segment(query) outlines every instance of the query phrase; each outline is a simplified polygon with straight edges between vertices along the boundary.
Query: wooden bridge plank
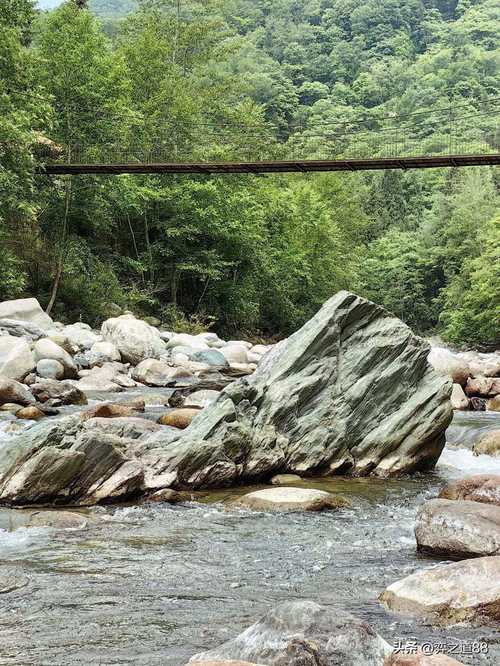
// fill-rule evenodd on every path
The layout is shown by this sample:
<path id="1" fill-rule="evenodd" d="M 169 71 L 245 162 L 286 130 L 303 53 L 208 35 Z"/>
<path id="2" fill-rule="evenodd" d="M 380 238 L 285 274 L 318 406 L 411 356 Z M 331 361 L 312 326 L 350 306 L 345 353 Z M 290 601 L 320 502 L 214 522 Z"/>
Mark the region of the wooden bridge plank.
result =
<path id="1" fill-rule="evenodd" d="M 102 174 L 107 175 L 130 174 L 239 174 L 244 173 L 256 174 L 298 172 L 353 171 L 366 170 L 455 167 L 494 165 L 500 164 L 500 154 L 482 154 L 480 155 L 458 155 L 379 158 L 356 160 L 351 159 L 339 160 L 324 160 L 235 162 L 179 163 L 81 164 L 48 164 L 39 169 L 39 173 L 44 173 L 48 175 L 78 174 Z"/>

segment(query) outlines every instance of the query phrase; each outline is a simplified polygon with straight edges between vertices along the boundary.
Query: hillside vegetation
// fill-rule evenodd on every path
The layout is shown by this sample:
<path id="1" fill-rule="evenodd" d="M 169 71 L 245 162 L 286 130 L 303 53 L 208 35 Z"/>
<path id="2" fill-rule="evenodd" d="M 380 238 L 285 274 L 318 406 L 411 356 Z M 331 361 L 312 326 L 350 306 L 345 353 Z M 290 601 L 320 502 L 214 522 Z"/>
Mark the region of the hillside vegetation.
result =
<path id="1" fill-rule="evenodd" d="M 186 176 L 50 177 L 35 174 L 35 168 L 44 159 L 39 142 L 49 139 L 66 151 L 72 146 L 92 146 L 96 156 L 106 154 L 107 146 L 132 143 L 147 152 L 161 134 L 165 148 L 222 159 L 240 154 L 257 155 L 261 148 L 254 127 L 273 128 L 277 144 L 294 139 L 313 159 L 322 149 L 317 130 L 329 123 L 356 123 L 372 118 L 452 107 L 475 117 L 484 102 L 498 96 L 499 21 L 496 0 L 138 0 L 91 0 L 89 12 L 69 0 L 53 11 L 36 14 L 31 0 L 3 0 L 0 13 L 0 300 L 35 294 L 60 320 L 81 315 L 85 321 L 97 322 L 118 306 L 159 316 L 170 326 L 212 326 L 219 331 L 281 336 L 299 327 L 331 294 L 345 287 L 381 303 L 420 332 L 437 331 L 455 343 L 492 344 L 500 342 L 500 218 L 498 214 L 498 172 L 490 168 L 299 175 L 196 177 Z M 209 118 L 241 129 L 241 137 L 203 132 L 195 146 L 185 128 L 199 126 Z M 463 129 L 463 141 L 496 141 L 478 116 L 475 130 Z M 420 138 L 423 153 L 446 143 L 442 126 Z"/>

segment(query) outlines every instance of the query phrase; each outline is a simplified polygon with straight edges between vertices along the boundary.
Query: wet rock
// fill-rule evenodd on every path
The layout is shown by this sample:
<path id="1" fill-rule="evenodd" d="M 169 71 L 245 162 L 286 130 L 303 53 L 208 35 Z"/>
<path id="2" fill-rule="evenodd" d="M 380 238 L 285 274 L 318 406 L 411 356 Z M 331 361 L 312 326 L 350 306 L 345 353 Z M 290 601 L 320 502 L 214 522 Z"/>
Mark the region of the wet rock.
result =
<path id="1" fill-rule="evenodd" d="M 349 506 L 349 503 L 343 498 L 324 491 L 312 489 L 288 487 L 280 487 L 260 490 L 249 493 L 238 498 L 231 503 L 234 506 L 240 506 L 256 510 L 269 511 L 319 511 L 339 508 Z"/>
<path id="2" fill-rule="evenodd" d="M 459 662 L 452 658 L 444 654 L 425 655 L 420 651 L 416 654 L 410 654 L 396 653 L 386 658 L 384 662 L 384 666 L 464 666 L 462 662 Z"/>
<path id="3" fill-rule="evenodd" d="M 275 666 L 298 666 L 322 664 L 336 666 L 380 666 L 386 656 L 392 652 L 392 648 L 365 622 L 336 608 L 332 609 L 321 606 L 311 601 L 304 600 L 283 603 L 267 613 L 264 617 L 235 638 L 214 649 L 193 657 L 189 663 L 223 660 L 246 660 L 252 663 L 263 663 Z"/>
<path id="4" fill-rule="evenodd" d="M 176 378 L 181 377 L 189 376 L 189 371 L 181 368 L 174 368 L 159 360 L 151 359 L 146 359 L 137 365 L 132 374 L 133 379 L 147 385 L 152 386 L 163 387 L 173 383 Z"/>
<path id="5" fill-rule="evenodd" d="M 52 319 L 44 312 L 35 298 L 28 298 L 26 299 L 19 299 L 1 302 L 0 305 L 0 319 L 9 319 L 16 320 L 33 324 L 40 328 L 45 330 L 49 328 L 53 325 Z"/>
<path id="6" fill-rule="evenodd" d="M 316 316 L 300 330 L 267 354 L 253 375 L 229 385 L 175 441 L 169 441 L 168 448 L 158 446 L 155 469 L 175 474 L 177 488 L 219 486 L 286 472 L 301 474 L 310 470 L 332 473 L 376 474 L 386 476 L 434 467 L 444 445 L 444 433 L 451 419 L 451 383 L 437 375 L 427 363 L 428 347 L 424 341 L 414 336 L 408 327 L 381 308 L 348 292 L 340 292 L 326 303 Z"/>
<path id="7" fill-rule="evenodd" d="M 471 375 L 471 371 L 468 362 L 464 359 L 459 357 L 455 354 L 444 348 L 438 347 L 433 347 L 428 356 L 428 361 L 435 370 L 437 374 L 450 378 L 453 382 L 465 387 L 468 379 Z"/>
<path id="8" fill-rule="evenodd" d="M 303 481 L 300 476 L 293 474 L 280 474 L 272 477 L 271 482 L 274 485 L 286 485 L 290 483 L 295 483 Z"/>
<path id="9" fill-rule="evenodd" d="M 48 338 L 44 338 L 35 342 L 34 349 L 35 359 L 37 362 L 44 359 L 51 359 L 59 362 L 64 368 L 65 378 L 71 378 L 77 376 L 78 369 L 71 355 L 61 347 Z"/>
<path id="10" fill-rule="evenodd" d="M 31 405 L 29 406 L 23 407 L 16 412 L 16 416 L 18 419 L 33 420 L 38 420 L 44 417 L 45 413 L 35 405 Z"/>
<path id="11" fill-rule="evenodd" d="M 38 326 L 32 323 L 24 321 L 2 318 L 0 321 L 0 329 L 4 330 L 10 335 L 16 337 L 22 337 L 31 341 L 35 341 L 45 336 L 45 331 Z"/>
<path id="12" fill-rule="evenodd" d="M 473 446 L 473 451 L 475 455 L 479 455 L 484 454 L 494 456 L 500 456 L 500 429 L 496 430 L 493 430 L 484 434 Z"/>
<path id="13" fill-rule="evenodd" d="M 128 314 L 106 320 L 103 324 L 101 330 L 102 335 L 105 340 L 113 343 L 119 351 L 124 362 L 127 362 L 135 365 L 148 358 L 158 358 L 166 350 L 166 344 L 160 337 L 158 332 L 144 321 L 137 319 L 132 315 Z"/>
<path id="14" fill-rule="evenodd" d="M 82 529 L 88 526 L 89 519 L 83 515 L 75 512 L 65 511 L 48 510 L 46 511 L 28 511 L 23 522 L 22 526 L 27 527 L 51 527 L 61 529 Z"/>
<path id="15" fill-rule="evenodd" d="M 105 403 L 100 403 L 81 413 L 81 419 L 85 421 L 86 420 L 96 418 L 103 418 L 110 419 L 118 417 L 128 417 L 133 416 L 136 411 L 134 407 L 121 404 Z"/>
<path id="16" fill-rule="evenodd" d="M 445 625 L 455 624 L 461 622 L 470 622 L 476 624 L 500 621 L 500 556 L 476 558 L 439 566 L 417 572 L 389 586 L 379 597 L 383 604 L 393 611 L 406 615 L 419 616 L 430 622 Z"/>
<path id="17" fill-rule="evenodd" d="M 23 406 L 35 403 L 35 398 L 32 392 L 23 384 L 12 379 L 5 378 L 0 376 L 0 404 L 11 403 L 16 403 Z"/>
<path id="18" fill-rule="evenodd" d="M 44 403 L 50 400 L 54 406 L 59 405 L 65 405 L 69 404 L 82 405 L 87 404 L 87 399 L 84 393 L 77 387 L 72 384 L 71 381 L 60 381 L 45 379 L 34 384 L 30 387 L 33 394 L 39 401 Z"/>
<path id="19" fill-rule="evenodd" d="M 500 396 L 498 395 L 486 401 L 485 407 L 487 411 L 491 411 L 500 412 Z"/>
<path id="20" fill-rule="evenodd" d="M 453 384 L 453 387 L 451 397 L 451 401 L 453 409 L 462 410 L 467 410 L 469 407 L 469 400 L 462 388 L 459 384 Z"/>
<path id="21" fill-rule="evenodd" d="M 51 359 L 43 359 L 38 361 L 36 367 L 36 371 L 37 375 L 44 379 L 50 379 L 63 380 L 65 373 L 65 368 L 59 361 Z"/>
<path id="22" fill-rule="evenodd" d="M 445 555 L 458 558 L 488 555 L 500 555 L 500 507 L 494 505 L 465 500 L 457 501 L 442 499 L 435 499 L 427 502 L 421 506 L 417 514 L 415 532 L 418 549 L 425 552 L 436 555 Z"/>
<path id="23" fill-rule="evenodd" d="M 147 419 L 135 416 L 121 417 L 118 416 L 111 419 L 110 418 L 94 417 L 86 420 L 84 428 L 87 430 L 95 429 L 102 433 L 109 434 L 124 438 L 136 440 L 141 439 L 147 439 L 152 433 L 160 431 L 162 426 Z"/>
<path id="24" fill-rule="evenodd" d="M 148 500 L 156 502 L 164 502 L 173 504 L 183 502 L 190 501 L 191 497 L 188 493 L 176 491 L 168 488 L 164 488 L 155 492 L 148 496 Z"/>
<path id="25" fill-rule="evenodd" d="M 88 353 L 88 363 L 90 367 L 101 366 L 105 363 L 110 362 L 121 362 L 121 356 L 119 351 L 113 343 L 105 341 L 98 341 L 93 344 Z"/>
<path id="26" fill-rule="evenodd" d="M 35 358 L 28 344 L 25 339 L 8 335 L 0 336 L 0 376 L 20 381 L 35 368 Z"/>
<path id="27" fill-rule="evenodd" d="M 194 392 L 189 395 L 184 399 L 183 406 L 187 408 L 194 408 L 201 409 L 206 407 L 217 399 L 221 391 L 217 391 L 208 389 L 202 389 Z"/>
<path id="28" fill-rule="evenodd" d="M 439 494 L 439 498 L 450 500 L 467 500 L 489 504 L 494 504 L 500 507 L 500 475 L 488 474 L 483 475 L 476 475 L 453 482 L 444 487 Z"/>
<path id="29" fill-rule="evenodd" d="M 184 429 L 188 427 L 196 416 L 200 414 L 201 410 L 192 408 L 180 408 L 178 409 L 174 409 L 160 417 L 158 421 L 160 424 L 173 427 L 179 429 Z"/>

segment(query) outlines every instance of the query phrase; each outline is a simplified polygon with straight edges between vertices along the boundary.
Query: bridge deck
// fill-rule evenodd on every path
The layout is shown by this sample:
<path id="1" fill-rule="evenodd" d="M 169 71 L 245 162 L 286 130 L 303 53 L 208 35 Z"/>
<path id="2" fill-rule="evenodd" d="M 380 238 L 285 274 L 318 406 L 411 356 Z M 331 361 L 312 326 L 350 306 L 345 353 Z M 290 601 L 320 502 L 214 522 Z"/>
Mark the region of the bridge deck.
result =
<path id="1" fill-rule="evenodd" d="M 134 163 L 112 164 L 48 164 L 40 171 L 49 175 L 68 174 L 160 174 L 164 173 L 177 174 L 234 174 L 247 173 L 254 174 L 294 172 L 354 171 L 365 170 L 453 167 L 460 167 L 480 165 L 500 165 L 500 154 L 479 154 L 477 155 L 454 155 L 360 159 L 330 160 L 303 160 L 199 163 Z"/>

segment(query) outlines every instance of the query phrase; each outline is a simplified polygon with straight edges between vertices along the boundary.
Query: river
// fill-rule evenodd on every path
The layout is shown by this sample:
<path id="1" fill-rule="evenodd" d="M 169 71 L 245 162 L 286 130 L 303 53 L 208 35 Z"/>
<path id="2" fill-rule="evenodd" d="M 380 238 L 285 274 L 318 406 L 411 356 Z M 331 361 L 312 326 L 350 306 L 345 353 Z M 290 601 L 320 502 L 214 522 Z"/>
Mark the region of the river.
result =
<path id="1" fill-rule="evenodd" d="M 332 607 L 346 609 L 367 620 L 388 642 L 411 639 L 461 645 L 465 651 L 472 640 L 487 641 L 490 653 L 473 658 L 464 654 L 455 657 L 467 664 L 500 664 L 500 633 L 488 627 L 474 628 L 463 626 L 440 629 L 411 618 L 398 617 L 382 608 L 376 598 L 389 583 L 438 561 L 416 554 L 413 530 L 416 509 L 425 499 L 434 497 L 446 481 L 473 473 L 500 471 L 500 459 L 472 455 L 470 447 L 481 431 L 500 427 L 500 414 L 457 413 L 448 433 L 449 442 L 434 473 L 395 480 L 333 478 L 307 482 L 307 486 L 338 492 L 351 500 L 352 508 L 318 514 L 273 514 L 226 510 L 223 501 L 235 494 L 235 490 L 198 494 L 197 501 L 175 506 L 146 504 L 91 509 L 98 521 L 85 530 L 21 529 L 12 532 L 0 531 L 0 575 L 9 572 L 26 576 L 27 585 L 0 597 L 0 664 L 22 666 L 72 666 L 76 664 L 182 666 L 194 653 L 217 646 L 251 624 L 272 605 L 284 600 L 307 598 Z"/>

